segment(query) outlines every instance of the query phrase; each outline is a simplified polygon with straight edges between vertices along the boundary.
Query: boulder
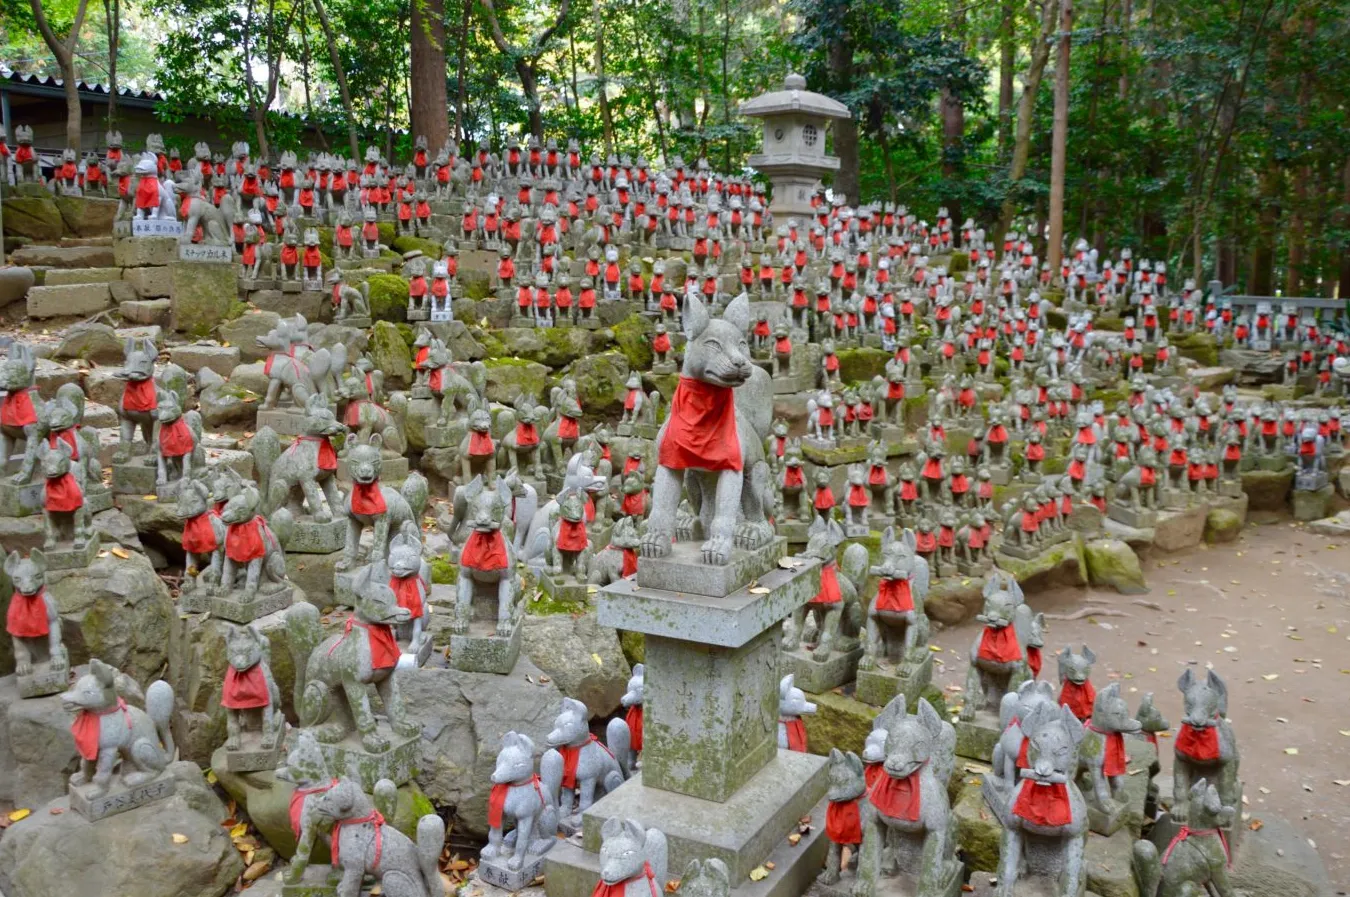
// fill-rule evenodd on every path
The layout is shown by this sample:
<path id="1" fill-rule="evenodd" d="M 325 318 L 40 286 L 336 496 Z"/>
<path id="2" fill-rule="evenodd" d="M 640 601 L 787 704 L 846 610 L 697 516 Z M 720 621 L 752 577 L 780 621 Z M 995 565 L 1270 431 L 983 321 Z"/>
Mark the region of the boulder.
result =
<path id="1" fill-rule="evenodd" d="M 115 545 L 130 551 L 143 551 L 143 547 L 133 522 L 130 517 L 115 507 L 95 514 L 93 518 L 93 526 L 102 536 L 104 545 L 111 547 Z"/>
<path id="2" fill-rule="evenodd" d="M 982 577 L 946 577 L 932 582 L 925 604 L 925 611 L 930 618 L 944 625 L 953 626 L 972 618 L 981 610 L 983 603 L 982 590 L 986 580 Z"/>
<path id="3" fill-rule="evenodd" d="M 407 280 L 398 275 L 381 273 L 370 276 L 366 282 L 370 284 L 370 304 L 372 319 L 401 322 L 406 320 L 409 285 Z"/>
<path id="4" fill-rule="evenodd" d="M 178 239 L 174 237 L 148 237 L 132 238 L 126 237 L 116 239 L 113 246 L 113 252 L 116 265 L 125 268 L 167 265 L 178 260 Z"/>
<path id="5" fill-rule="evenodd" d="M 1108 837 L 1093 834 L 1089 835 L 1084 855 L 1088 890 L 1103 897 L 1141 897 L 1133 872 L 1132 861 L 1134 836 L 1127 825 Z"/>
<path id="6" fill-rule="evenodd" d="M 45 401 L 54 398 L 59 388 L 67 383 L 79 383 L 87 373 L 78 369 L 40 357 L 36 362 L 35 373 L 35 383 L 41 396 Z M 119 399 L 121 394 L 120 389 L 117 394 Z"/>
<path id="7" fill-rule="evenodd" d="M 1147 593 L 1148 589 L 1138 557 L 1128 544 L 1118 539 L 1095 539 L 1084 544 L 1084 556 L 1090 585 L 1112 587 L 1119 593 L 1130 595 Z"/>
<path id="8" fill-rule="evenodd" d="M 1241 472 L 1242 487 L 1248 498 L 1248 511 L 1282 511 L 1286 509 L 1289 495 L 1294 482 L 1294 471 L 1290 468 L 1285 470 L 1277 471 L 1259 469 Z"/>
<path id="9" fill-rule="evenodd" d="M 1318 534 L 1336 537 L 1344 537 L 1350 534 L 1350 510 L 1342 510 L 1335 515 L 1315 521 L 1308 525 L 1308 530 Z"/>
<path id="10" fill-rule="evenodd" d="M 228 377 L 233 369 L 240 363 L 240 349 L 234 346 L 222 346 L 216 343 L 195 343 L 190 345 L 171 347 L 168 352 L 170 361 L 185 369 L 189 373 L 195 373 L 204 368 L 209 368 L 223 377 Z"/>
<path id="11" fill-rule="evenodd" d="M 1292 494 L 1292 503 L 1293 515 L 1295 520 L 1308 522 L 1317 520 L 1326 516 L 1330 508 L 1330 504 L 1334 491 L 1334 487 L 1330 482 L 1320 489 L 1314 490 L 1294 490 Z"/>
<path id="12" fill-rule="evenodd" d="M 604 717 L 617 710 L 631 671 L 620 647 L 616 630 L 598 625 L 592 612 L 575 618 L 566 614 L 526 617 L 523 629 L 522 652 L 536 666 L 550 676 L 562 694 L 586 703 L 593 717 Z"/>
<path id="13" fill-rule="evenodd" d="M 280 290 L 257 290 L 248 294 L 248 301 L 260 310 L 276 312 L 283 317 L 291 317 L 300 313 L 309 321 L 317 321 L 324 307 L 327 297 L 325 293 L 314 291 L 284 292 Z"/>
<path id="14" fill-rule="evenodd" d="M 78 359 L 104 365 L 118 365 L 124 360 L 123 342 L 108 324 L 85 322 L 73 325 L 66 329 L 55 354 L 57 358 Z"/>
<path id="15" fill-rule="evenodd" d="M 119 406 L 125 387 L 125 381 L 115 375 L 117 369 L 111 368 L 96 368 L 87 372 L 84 380 L 86 395 L 90 400 L 116 410 Z"/>
<path id="16" fill-rule="evenodd" d="M 63 621 L 63 636 L 73 665 L 88 662 L 90 657 L 97 657 L 129 674 L 144 685 L 159 676 L 167 659 L 168 630 L 175 611 L 168 589 L 144 555 L 129 553 L 127 558 L 120 558 L 110 552 L 85 569 L 49 575 L 47 589 L 57 600 Z"/>
<path id="17" fill-rule="evenodd" d="M 208 335 L 226 318 L 232 304 L 237 301 L 237 282 L 236 267 L 233 263 L 223 264 L 182 262 L 174 260 L 168 264 L 172 281 L 171 302 L 171 325 L 174 330 L 200 338 Z"/>
<path id="18" fill-rule="evenodd" d="M 256 422 L 258 409 L 262 396 L 234 383 L 217 379 L 209 386 L 202 385 L 198 397 L 200 410 L 206 427 L 217 428 L 230 424 L 250 427 Z"/>
<path id="19" fill-rule="evenodd" d="M 1260 352 L 1244 349 L 1226 349 L 1219 353 L 1218 365 L 1237 370 L 1240 382 L 1246 384 L 1273 383 L 1282 379 L 1284 363 L 1282 357 L 1266 352 Z"/>
<path id="20" fill-rule="evenodd" d="M 1205 505 L 1196 505 L 1184 509 L 1159 511 L 1154 529 L 1154 547 L 1165 552 L 1177 552 L 1199 545 L 1204 533 L 1208 512 Z"/>
<path id="21" fill-rule="evenodd" d="M 487 832 L 487 801 L 491 785 L 490 778 L 503 735 L 512 730 L 531 738 L 541 751 L 564 698 L 556 683 L 540 681 L 547 677 L 523 656 L 509 676 L 426 667 L 406 673 L 401 681 L 403 698 L 410 718 L 422 727 L 422 760 L 416 782 L 437 807 L 455 806 L 460 830 L 481 837 Z"/>
<path id="22" fill-rule="evenodd" d="M 257 345 L 256 338 L 272 330 L 280 320 L 280 316 L 273 312 L 251 312 L 220 324 L 218 334 L 222 343 L 238 347 L 242 362 L 263 361 L 270 351 Z"/>
<path id="23" fill-rule="evenodd" d="M 266 362 L 260 361 L 237 365 L 227 376 L 227 380 L 234 385 L 260 395 L 265 395 L 270 379 L 263 371 Z"/>
<path id="24" fill-rule="evenodd" d="M 36 807 L 65 794 L 68 776 L 78 768 L 78 758 L 70 731 L 73 715 L 64 709 L 58 695 L 25 699 L 19 699 L 15 678 L 10 675 L 0 678 L 0 799 L 16 807 Z"/>
<path id="25" fill-rule="evenodd" d="M 999 553 L 996 558 L 997 565 L 1012 574 L 1027 592 L 1035 591 L 1057 585 L 1068 585 L 1081 586 L 1087 584 L 1086 566 L 1084 562 L 1081 544 L 1076 536 L 1070 539 L 1051 546 L 1040 552 L 1035 558 L 1024 560 Z"/>
<path id="26" fill-rule="evenodd" d="M 80 237 L 103 237 L 112 232 L 115 217 L 119 202 L 115 199 L 88 197 L 56 197 L 55 202 L 60 214 L 65 232 Z"/>
<path id="27" fill-rule="evenodd" d="M 196 764 L 181 761 L 170 764 L 168 770 L 176 781 L 176 792 L 167 798 L 92 823 L 69 809 L 69 798 L 58 798 L 9 828 L 0 844 L 0 889 L 10 897 L 67 897 L 75 894 L 134 895 L 141 897 L 220 897 L 233 885 L 245 867 L 222 821 L 229 815 Z"/>
<path id="28" fill-rule="evenodd" d="M 1283 897 L 1320 897 L 1334 892 L 1321 858 L 1306 837 L 1298 832 L 1285 820 L 1263 813 L 1261 829 L 1244 831 L 1231 878 L 1233 889 L 1252 895 L 1279 895 Z"/>
<path id="29" fill-rule="evenodd" d="M 411 385 L 413 379 L 411 350 L 396 326 L 388 321 L 377 321 L 373 327 L 368 354 L 375 368 L 383 372 L 386 388 L 405 388 Z"/>
<path id="30" fill-rule="evenodd" d="M 963 783 L 958 797 L 951 807 L 955 818 L 958 842 L 965 856 L 967 867 L 972 870 L 995 871 L 999 870 L 1000 843 L 1002 835 L 1002 828 L 997 818 L 987 805 L 982 792 L 980 777 L 967 775 L 963 779 Z M 958 759 L 957 770 L 962 769 L 962 762 Z"/>
<path id="31" fill-rule="evenodd" d="M 542 364 L 509 358 L 489 358 L 484 363 L 487 371 L 486 393 L 489 401 L 510 404 L 522 393 L 538 401 L 544 400 L 550 381 L 550 370 Z"/>
<path id="32" fill-rule="evenodd" d="M 1231 368 L 1217 367 L 1197 367 L 1187 372 L 1187 378 L 1192 386 L 1201 391 L 1213 392 L 1220 390 L 1223 386 L 1236 380 L 1238 373 Z"/>
<path id="33" fill-rule="evenodd" d="M 628 361 L 617 350 L 584 357 L 574 362 L 565 374 L 576 380 L 578 398 L 587 417 L 597 421 L 611 421 L 622 413 L 629 370 Z"/>
<path id="34" fill-rule="evenodd" d="M 24 298 L 35 282 L 34 272 L 30 268 L 20 266 L 0 267 L 0 309 Z"/>
<path id="35" fill-rule="evenodd" d="M 3 199 L 3 213 L 4 229 L 7 236 L 26 237 L 37 242 L 56 242 L 62 237 L 63 223 L 61 214 L 54 200 L 49 197 L 11 196 Z"/>
<path id="36" fill-rule="evenodd" d="M 84 425 L 89 427 L 104 428 L 116 428 L 120 424 L 115 410 L 103 404 L 91 401 L 87 401 L 85 406 Z"/>
<path id="37" fill-rule="evenodd" d="M 1204 534 L 1204 540 L 1209 544 L 1234 541 L 1240 533 L 1243 526 L 1243 519 L 1238 513 L 1228 508 L 1212 508 L 1206 515 Z"/>

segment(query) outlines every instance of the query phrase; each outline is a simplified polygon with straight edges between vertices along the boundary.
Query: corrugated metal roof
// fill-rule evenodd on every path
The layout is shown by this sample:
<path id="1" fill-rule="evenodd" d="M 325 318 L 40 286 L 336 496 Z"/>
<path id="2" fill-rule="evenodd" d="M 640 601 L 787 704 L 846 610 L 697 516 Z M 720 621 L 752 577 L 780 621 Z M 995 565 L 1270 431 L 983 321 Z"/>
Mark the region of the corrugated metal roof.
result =
<path id="1" fill-rule="evenodd" d="M 54 89 L 64 89 L 64 81 L 60 78 L 16 72 L 0 64 L 0 78 L 12 84 L 26 85 Z M 156 91 L 130 89 L 120 86 L 117 91 L 118 97 L 143 100 L 149 102 L 159 102 L 166 98 Z M 107 85 L 78 80 L 77 87 L 81 92 L 105 96 L 109 95 L 110 91 Z"/>

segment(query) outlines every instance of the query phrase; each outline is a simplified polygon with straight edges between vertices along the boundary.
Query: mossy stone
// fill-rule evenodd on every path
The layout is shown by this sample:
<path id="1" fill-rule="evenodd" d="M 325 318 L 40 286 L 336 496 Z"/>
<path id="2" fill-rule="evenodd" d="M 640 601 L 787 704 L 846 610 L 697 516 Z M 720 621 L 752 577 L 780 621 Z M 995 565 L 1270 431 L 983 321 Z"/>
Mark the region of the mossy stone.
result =
<path id="1" fill-rule="evenodd" d="M 375 368 L 383 372 L 386 385 L 397 387 L 408 387 L 412 381 L 412 355 L 409 345 L 404 339 L 397 326 L 389 321 L 375 321 L 367 353 Z"/>
<path id="2" fill-rule="evenodd" d="M 1129 545 L 1119 539 L 1095 539 L 1084 544 L 1083 553 L 1090 585 L 1111 587 L 1121 594 L 1142 594 L 1148 591 L 1139 560 Z"/>
<path id="3" fill-rule="evenodd" d="M 434 556 L 430 561 L 432 584 L 441 584 L 452 585 L 457 583 L 458 577 L 458 565 L 445 556 Z"/>
<path id="4" fill-rule="evenodd" d="M 958 843 L 965 856 L 967 867 L 979 871 L 998 871 L 1002 828 L 996 816 L 988 806 L 983 796 L 980 776 L 968 776 L 964 779 L 960 793 L 953 807 L 956 822 Z"/>
<path id="5" fill-rule="evenodd" d="M 391 245 L 395 252 L 402 254 L 412 251 L 421 251 L 423 255 L 434 260 L 442 259 L 442 246 L 433 240 L 409 235 L 393 237 Z M 428 270 L 428 276 L 432 273 Z"/>
<path id="6" fill-rule="evenodd" d="M 550 380 L 550 370 L 542 364 L 510 358 L 489 358 L 484 361 L 487 374 L 486 392 L 489 400 L 509 405 L 522 394 L 539 402 L 546 395 Z"/>
<path id="7" fill-rule="evenodd" d="M 406 318 L 409 285 L 407 280 L 395 274 L 374 274 L 367 279 L 370 289 L 370 302 L 372 319 L 378 320 L 404 322 Z"/>
<path id="8" fill-rule="evenodd" d="M 1243 519 L 1238 513 L 1228 508 L 1212 508 L 1207 514 L 1204 533 L 1204 538 L 1207 543 L 1221 543 L 1235 540 L 1240 533 L 1243 525 Z"/>
<path id="9" fill-rule="evenodd" d="M 609 420 L 621 414 L 629 370 L 627 360 L 621 352 L 613 351 L 584 357 L 578 360 L 565 373 L 576 381 L 578 398 L 589 420 Z"/>
<path id="10" fill-rule="evenodd" d="M 615 324 L 612 330 L 619 350 L 627 360 L 630 370 L 645 371 L 650 369 L 653 359 L 651 344 L 655 327 L 649 319 L 639 314 L 635 313 Z"/>
<path id="11" fill-rule="evenodd" d="M 26 237 L 39 242 L 54 242 L 61 239 L 63 232 L 63 220 L 56 202 L 51 198 L 19 196 L 10 196 L 3 200 L 3 218 L 6 237 L 15 236 Z"/>
<path id="12" fill-rule="evenodd" d="M 619 630 L 620 647 L 625 658 L 631 666 L 645 662 L 645 634 L 638 632 Z"/>
<path id="13" fill-rule="evenodd" d="M 884 375 L 886 363 L 892 358 L 892 354 L 881 349 L 867 348 L 857 348 L 853 349 L 844 349 L 837 352 L 840 364 L 840 377 L 847 382 L 871 382 L 875 377 Z"/>

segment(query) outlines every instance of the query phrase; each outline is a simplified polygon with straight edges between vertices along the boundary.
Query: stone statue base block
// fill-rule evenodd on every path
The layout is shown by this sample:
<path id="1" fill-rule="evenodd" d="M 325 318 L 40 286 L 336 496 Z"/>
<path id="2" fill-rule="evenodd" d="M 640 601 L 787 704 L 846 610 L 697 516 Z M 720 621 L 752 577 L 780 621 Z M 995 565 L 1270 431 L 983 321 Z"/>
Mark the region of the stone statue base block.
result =
<path id="1" fill-rule="evenodd" d="M 933 664 L 932 653 L 924 646 L 922 659 L 916 660 L 919 651 L 912 652 L 909 661 L 892 667 L 888 664 L 881 664 L 877 669 L 869 670 L 860 669 L 857 673 L 855 699 L 872 706 L 883 707 L 897 694 L 902 693 L 908 698 L 921 693 L 931 683 Z"/>
<path id="2" fill-rule="evenodd" d="M 540 590 L 555 601 L 578 603 L 585 603 L 590 595 L 588 584 L 583 580 L 579 580 L 574 574 L 568 573 L 557 575 L 541 569 L 536 569 L 534 573 Z"/>
<path id="3" fill-rule="evenodd" d="M 99 535 L 95 531 L 83 547 L 77 548 L 70 542 L 58 543 L 57 547 L 50 549 L 44 549 L 48 572 L 83 569 L 92 564 L 97 557 L 100 549 Z"/>
<path id="4" fill-rule="evenodd" d="M 34 665 L 32 674 L 26 675 L 16 675 L 16 681 L 19 697 L 23 699 L 41 697 L 64 692 L 69 685 L 70 671 L 65 667 L 52 669 L 47 663 Z"/>
<path id="5" fill-rule="evenodd" d="M 287 553 L 304 554 L 327 554 L 344 549 L 347 532 L 347 520 L 339 516 L 325 523 L 306 517 L 295 519 L 289 538 L 281 542 L 282 547 Z"/>
<path id="6" fill-rule="evenodd" d="M 181 591 L 178 602 L 178 609 L 180 613 L 204 613 L 210 610 L 210 596 L 207 587 L 199 584 L 191 591 Z"/>
<path id="7" fill-rule="evenodd" d="M 438 425 L 429 425 L 424 428 L 424 438 L 427 448 L 445 448 L 456 447 L 464 434 L 456 435 L 455 431 L 450 427 Z"/>
<path id="8" fill-rule="evenodd" d="M 477 876 L 486 884 L 514 893 L 533 883 L 543 870 L 545 860 L 549 854 L 540 856 L 528 857 L 518 870 L 509 869 L 504 861 L 499 862 L 498 859 L 480 859 L 477 869 Z"/>
<path id="9" fill-rule="evenodd" d="M 504 637 L 496 635 L 496 621 L 472 621 L 467 634 L 451 634 L 450 666 L 461 671 L 507 675 L 511 673 L 519 656 L 523 629 L 523 621 L 517 620 L 510 636 Z M 511 890 L 517 889 L 507 885 L 498 885 Z"/>
<path id="10" fill-rule="evenodd" d="M 809 521 L 793 520 L 777 520 L 774 525 L 778 537 L 784 539 L 790 544 L 805 544 L 809 541 L 808 531 Z"/>
<path id="11" fill-rule="evenodd" d="M 262 748 L 262 734 L 256 731 L 241 732 L 240 740 L 241 746 L 238 750 L 223 748 L 224 760 L 224 767 L 227 772 L 242 773 L 276 769 L 285 760 L 285 750 L 281 745 L 271 748 Z"/>
<path id="12" fill-rule="evenodd" d="M 87 488 L 85 494 L 85 504 L 91 514 L 96 514 L 111 509 L 114 503 L 113 495 L 110 489 L 105 485 L 101 483 L 95 488 Z"/>
<path id="13" fill-rule="evenodd" d="M 1246 493 L 1244 493 L 1240 479 L 1235 479 L 1231 480 L 1221 480 L 1218 485 L 1218 494 L 1225 497 L 1236 498 L 1240 498 Z"/>
<path id="14" fill-rule="evenodd" d="M 776 566 L 777 561 L 786 554 L 786 540 L 779 537 L 756 550 L 733 549 L 729 563 L 720 567 L 702 563 L 701 542 L 680 542 L 672 545 L 670 556 L 663 558 L 639 557 L 635 579 L 638 587 L 694 595 L 717 596 L 730 595 Z"/>
<path id="15" fill-rule="evenodd" d="M 279 589 L 273 592 L 260 591 L 251 598 L 245 597 L 242 591 L 236 589 L 224 595 L 214 595 L 210 598 L 209 607 L 212 616 L 241 624 L 251 623 L 259 617 L 285 609 L 291 605 L 293 597 L 293 588 L 288 584 L 283 584 Z"/>
<path id="16" fill-rule="evenodd" d="M 257 428 L 261 430 L 264 426 L 271 427 L 281 437 L 304 435 L 305 415 L 303 411 L 294 407 L 279 407 L 270 409 L 260 409 L 257 413 Z"/>
<path id="17" fill-rule="evenodd" d="M 744 645 L 785 618 L 819 591 L 819 561 L 803 559 L 803 566 L 791 571 L 775 565 L 759 576 L 759 585 L 767 592 L 754 594 L 744 587 L 723 597 L 642 587 L 632 578 L 623 579 L 600 591 L 597 597 L 598 621 L 601 625 L 699 644 L 735 648 Z M 650 559 L 639 559 L 639 572 L 643 562 Z"/>
<path id="18" fill-rule="evenodd" d="M 397 787 L 406 784 L 415 775 L 420 757 L 420 734 L 405 737 L 396 735 L 382 718 L 378 723 L 378 733 L 387 740 L 390 746 L 386 751 L 379 753 L 368 752 L 362 747 L 359 735 L 353 734 L 339 742 L 333 743 L 319 742 L 320 750 L 329 769 L 348 771 L 347 775 L 359 778 L 362 790 L 372 794 L 375 784 L 382 778 L 390 779 Z"/>
<path id="19" fill-rule="evenodd" d="M 1091 831 L 1103 836 L 1110 836 L 1120 829 L 1125 823 L 1127 815 L 1127 806 L 1122 802 L 1112 801 L 1105 807 L 1098 807 L 1092 800 L 1085 800 L 1088 815 L 1089 827 Z"/>
<path id="20" fill-rule="evenodd" d="M 408 459 L 402 456 L 395 456 L 385 453 L 382 458 L 379 479 L 383 485 L 395 486 L 401 484 L 408 477 L 410 470 Z M 337 473 L 338 479 L 344 483 L 351 483 L 351 476 L 344 457 L 339 462 Z"/>
<path id="21" fill-rule="evenodd" d="M 174 793 L 177 782 L 171 774 L 164 772 L 151 781 L 129 787 L 115 777 L 108 790 L 102 794 L 97 794 L 97 788 L 91 783 L 78 786 L 69 785 L 70 808 L 92 822 L 110 816 L 116 815 L 163 799 Z"/>
<path id="22" fill-rule="evenodd" d="M 280 891 L 282 897 L 337 897 L 337 882 L 341 878 L 329 864 L 307 866 L 298 883 L 283 882 Z"/>
<path id="23" fill-rule="evenodd" d="M 372 320 L 369 316 L 359 315 L 350 315 L 334 323 L 358 329 L 369 329 L 372 325 Z"/>
<path id="24" fill-rule="evenodd" d="M 855 678 L 858 663 L 864 652 L 860 645 L 848 651 L 833 650 L 827 660 L 816 661 L 808 649 L 785 650 L 781 652 L 779 665 L 781 674 L 794 673 L 796 686 L 810 693 L 819 694 L 843 685 Z"/>
<path id="25" fill-rule="evenodd" d="M 1334 487 L 1325 481 L 1325 474 L 1321 474 L 1323 485 L 1314 489 L 1303 489 L 1296 480 L 1296 487 L 1292 494 L 1292 502 L 1293 516 L 1295 520 L 1307 522 L 1320 519 L 1328 516 L 1331 500 L 1334 494 Z"/>
<path id="26" fill-rule="evenodd" d="M 901 861 L 898 873 L 893 876 L 882 875 L 875 883 L 875 897 L 954 897 L 958 897 L 962 892 L 964 865 L 955 861 L 945 864 L 944 872 L 935 888 L 924 890 L 920 888 L 917 872 L 920 862 L 909 863 Z M 846 871 L 835 885 L 824 885 L 817 882 L 808 893 L 809 897 L 853 897 L 852 887 L 858 879 L 853 871 Z"/>
<path id="27" fill-rule="evenodd" d="M 1030 875 L 1025 873 L 1018 878 L 1013 889 L 1013 897 L 1060 897 L 1061 892 L 1057 882 L 1048 878 Z M 996 874 L 988 872 L 980 871 L 971 874 L 968 884 L 971 890 L 967 892 L 972 897 L 995 897 L 999 893 Z M 1083 897 L 1094 897 L 1093 892 L 1086 891 Z"/>
<path id="28" fill-rule="evenodd" d="M 829 844 L 824 831 L 828 776 L 826 759 L 812 755 L 783 751 L 725 803 L 717 804 L 644 786 L 641 773 L 590 807 L 583 816 L 583 846 L 562 842 L 546 855 L 544 867 L 546 893 L 551 897 L 589 897 L 599 877 L 600 830 L 607 818 L 633 818 L 644 826 L 657 826 L 668 838 L 670 871 L 684 870 L 692 859 L 720 858 L 727 866 L 735 897 L 794 897 L 804 892 L 817 877 Z M 804 815 L 812 818 L 811 830 L 794 847 L 786 839 Z M 756 866 L 773 867 L 767 879 L 751 883 L 749 874 Z"/>
<path id="29" fill-rule="evenodd" d="M 43 509 L 44 499 L 44 484 L 40 481 L 24 485 L 16 485 L 7 481 L 0 484 L 0 517 L 26 517 L 41 513 Z"/>
<path id="30" fill-rule="evenodd" d="M 1048 541 L 1036 542 L 1029 545 L 1022 545 L 1004 540 L 999 546 L 998 553 L 1022 560 L 1031 560 L 1036 558 L 1052 544 Z"/>
<path id="31" fill-rule="evenodd" d="M 992 761 L 993 749 L 1001 734 L 997 715 L 980 710 L 973 721 L 958 720 L 954 725 L 956 734 L 956 756 L 988 763 Z"/>
<path id="32" fill-rule="evenodd" d="M 127 461 L 112 464 L 111 489 L 116 494 L 145 495 L 157 495 L 157 467 L 154 457 L 145 456 Z"/>
<path id="33" fill-rule="evenodd" d="M 1157 520 L 1157 514 L 1153 509 L 1136 508 L 1117 502 L 1109 502 L 1108 507 L 1108 518 L 1128 526 L 1141 529 L 1155 527 Z"/>

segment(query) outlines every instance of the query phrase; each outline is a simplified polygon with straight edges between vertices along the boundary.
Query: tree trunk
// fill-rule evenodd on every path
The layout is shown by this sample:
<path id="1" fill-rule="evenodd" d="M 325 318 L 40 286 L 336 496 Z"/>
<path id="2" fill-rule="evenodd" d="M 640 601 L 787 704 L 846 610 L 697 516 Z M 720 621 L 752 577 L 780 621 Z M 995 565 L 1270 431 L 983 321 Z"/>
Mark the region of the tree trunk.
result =
<path id="1" fill-rule="evenodd" d="M 1056 3 L 1052 0 L 1043 0 L 1039 35 L 1032 47 L 1025 88 L 1019 100 L 1012 159 L 1009 172 L 1010 192 L 1002 204 L 998 226 L 994 236 L 993 245 L 1001 245 L 1004 237 L 1010 226 L 1016 210 L 1016 198 L 1013 194 L 1026 171 L 1029 159 L 1035 100 L 1050 52 L 1049 40 L 1056 23 Z"/>
<path id="2" fill-rule="evenodd" d="M 109 58 L 108 95 L 108 102 L 106 114 L 106 126 L 110 130 L 116 126 L 118 89 L 117 82 L 117 71 L 118 51 L 120 40 L 120 0 L 104 0 L 105 22 L 107 33 Z"/>
<path id="3" fill-rule="evenodd" d="M 1339 296 L 1343 299 L 1350 298 L 1350 237 L 1343 236 L 1340 248 L 1338 291 Z M 1343 169 L 1342 210 L 1340 215 L 1342 234 L 1350 234 L 1350 156 L 1347 156 Z"/>
<path id="4" fill-rule="evenodd" d="M 351 158 L 359 161 L 361 157 L 356 121 L 346 75 L 336 43 L 335 37 L 322 0 L 311 0 L 319 19 L 325 37 L 325 41 L 338 86 L 348 130 Z"/>
<path id="5" fill-rule="evenodd" d="M 840 162 L 840 167 L 833 180 L 833 191 L 846 197 L 849 203 L 858 204 L 860 194 L 860 169 L 857 122 L 851 117 L 834 121 L 832 125 L 834 151 Z M 843 93 L 851 87 L 853 50 L 845 35 L 839 35 L 827 48 L 827 63 L 830 73 L 832 90 Z"/>
<path id="6" fill-rule="evenodd" d="M 324 128 L 315 115 L 313 110 L 309 70 L 310 54 L 307 29 L 304 25 L 306 18 L 304 10 L 306 0 L 302 0 L 300 18 L 302 24 L 299 30 L 302 49 L 302 80 L 307 118 L 311 126 L 315 128 L 316 134 L 322 150 L 328 152 L 328 146 Z"/>
<path id="7" fill-rule="evenodd" d="M 82 147 L 82 118 L 75 67 L 75 52 L 83 19 L 86 13 L 88 0 L 79 0 L 70 30 L 65 40 L 59 39 L 47 21 L 42 0 L 30 0 L 35 19 L 45 42 L 55 58 L 62 74 L 67 110 L 67 120 L 66 135 L 67 147 L 80 151 Z"/>
<path id="8" fill-rule="evenodd" d="M 496 12 L 493 0 L 482 0 L 483 12 L 489 25 L 492 38 L 499 51 L 512 57 L 527 101 L 530 131 L 541 140 L 543 139 L 543 124 L 538 95 L 537 65 L 552 35 L 566 19 L 570 8 L 571 0 L 563 0 L 559 3 L 554 20 L 534 36 L 526 49 L 515 48 L 507 41 Z"/>
<path id="9" fill-rule="evenodd" d="M 602 0 L 592 0 L 595 40 L 594 54 L 597 85 L 597 97 L 602 123 L 604 148 L 606 156 L 614 152 L 614 138 L 613 121 L 608 98 L 605 66 L 604 45 L 604 15 L 602 9 Z"/>
<path id="10" fill-rule="evenodd" d="M 445 47 L 444 0 L 411 0 L 410 38 L 411 75 L 410 92 L 410 115 L 413 138 L 425 137 L 429 148 L 433 153 L 449 141 L 449 123 L 446 80 L 447 71 Z"/>
<path id="11" fill-rule="evenodd" d="M 943 152 L 942 169 L 944 177 L 944 192 L 949 214 L 955 227 L 963 220 L 960 196 L 956 186 L 964 172 L 964 108 L 962 100 L 947 87 L 941 89 L 940 101 L 943 135 Z M 965 8 L 959 0 L 950 3 L 950 32 L 953 39 L 961 41 L 965 50 Z"/>
<path id="12" fill-rule="evenodd" d="M 522 59 L 517 59 L 514 64 L 522 86 L 522 91 L 526 98 L 530 132 L 542 140 L 543 136 L 543 123 L 538 91 L 536 70 L 534 65 Z"/>
<path id="13" fill-rule="evenodd" d="M 457 83 L 457 97 L 454 134 L 455 141 L 467 142 L 467 135 L 463 128 L 464 113 L 467 100 L 466 70 L 467 46 L 472 0 L 461 0 L 462 8 L 461 23 L 458 44 Z"/>
<path id="14" fill-rule="evenodd" d="M 1060 0 L 1060 29 L 1056 71 L 1052 139 L 1048 245 L 1046 259 L 1052 272 L 1059 270 L 1064 248 L 1064 211 L 1069 93 L 1070 39 L 1072 28 L 1072 0 Z"/>
<path id="15" fill-rule="evenodd" d="M 1002 18 L 999 30 L 1000 58 L 998 119 L 999 123 L 999 152 L 1006 152 L 1012 141 L 1012 119 L 1014 95 L 1014 70 L 1016 59 L 1015 28 L 1015 7 L 1014 0 L 1002 0 Z"/>

